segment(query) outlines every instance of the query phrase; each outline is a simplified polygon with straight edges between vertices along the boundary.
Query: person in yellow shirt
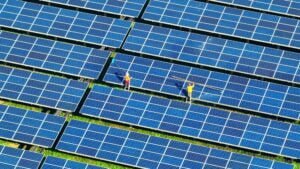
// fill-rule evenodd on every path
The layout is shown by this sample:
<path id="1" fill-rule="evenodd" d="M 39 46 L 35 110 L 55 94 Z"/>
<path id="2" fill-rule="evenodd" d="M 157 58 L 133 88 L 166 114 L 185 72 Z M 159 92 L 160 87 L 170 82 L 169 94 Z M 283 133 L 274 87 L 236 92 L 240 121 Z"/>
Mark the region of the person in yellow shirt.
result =
<path id="1" fill-rule="evenodd" d="M 193 89 L 195 86 L 194 82 L 189 82 L 186 91 L 187 89 L 187 96 L 186 100 L 188 103 L 188 100 L 191 104 L 192 98 Z"/>
<path id="2" fill-rule="evenodd" d="M 127 71 L 124 77 L 124 89 L 126 90 L 130 90 L 130 82 L 132 78 L 132 76 L 131 78 L 129 74 Z"/>

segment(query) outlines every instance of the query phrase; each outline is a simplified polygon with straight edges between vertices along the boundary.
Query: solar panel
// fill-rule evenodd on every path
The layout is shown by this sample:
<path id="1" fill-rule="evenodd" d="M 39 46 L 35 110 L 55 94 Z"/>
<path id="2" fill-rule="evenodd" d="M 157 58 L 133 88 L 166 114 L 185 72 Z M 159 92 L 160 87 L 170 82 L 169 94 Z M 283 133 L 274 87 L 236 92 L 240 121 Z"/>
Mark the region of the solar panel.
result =
<path id="1" fill-rule="evenodd" d="M 105 17 L 95 15 L 81 12 L 54 7 L 16 0 L 9 0 L 4 7 L 0 15 L 0 25 L 6 27 L 28 31 L 56 37 L 58 37 L 70 39 L 96 45 L 102 45 L 115 48 L 120 47 L 130 27 L 131 23 L 127 21 Z"/>
<path id="2" fill-rule="evenodd" d="M 37 169 L 39 166 L 41 162 L 43 157 L 42 154 L 37 153 L 29 151 L 18 149 L 2 146 L 0 144 L 0 168 L 3 169 Z"/>
<path id="3" fill-rule="evenodd" d="M 123 46 L 123 49 L 130 51 L 183 61 L 186 62 L 206 65 L 219 68 L 261 76 L 288 81 L 300 84 L 300 57 L 298 53 L 292 52 L 256 45 L 214 37 L 187 32 L 181 31 L 138 23 L 136 23 L 126 40 Z"/>
<path id="4" fill-rule="evenodd" d="M 279 116 L 296 120 L 300 120 L 300 105 L 298 104 L 300 99 L 300 88 L 282 85 L 249 78 L 232 75 L 196 68 L 149 59 L 122 54 L 117 54 L 117 55 L 113 64 L 111 64 L 104 78 L 104 81 L 116 84 L 121 85 L 126 71 L 128 71 L 133 78 L 130 84 L 134 87 L 170 94 L 182 97 L 186 97 L 186 88 L 188 81 L 192 81 L 196 83 L 193 94 L 194 99 L 243 109 L 276 116 Z"/>
<path id="5" fill-rule="evenodd" d="M 0 33 L 0 39 L 1 37 L 0 45 L 1 49 L 0 54 L 0 60 L 7 62 L 31 67 L 43 69 L 76 76 L 92 79 L 98 79 L 101 72 L 111 52 L 81 46 L 64 43 L 62 42 L 49 40 L 20 34 L 16 34 L 4 31 Z"/>
<path id="6" fill-rule="evenodd" d="M 298 17 L 300 16 L 300 1 L 284 0 L 214 0 L 212 1 L 216 1 L 220 3 L 233 5 L 236 6 L 246 7 L 252 9 L 256 9 L 275 13 L 282 14 L 289 16 Z"/>
<path id="7" fill-rule="evenodd" d="M 110 127 L 98 125 L 72 120 L 68 125 L 59 142 L 56 149 L 66 152 L 122 164 L 135 167 L 164 169 L 169 168 L 252 168 L 250 169 L 259 168 L 288 169 L 292 169 L 294 167 L 289 164 L 272 161 L 225 151 L 171 140 L 137 133 Z"/>
<path id="8" fill-rule="evenodd" d="M 149 128 L 162 131 L 194 138 L 208 140 L 214 142 L 226 144 L 244 148 L 288 157 L 296 159 L 300 157 L 300 126 L 263 118 L 235 113 L 177 101 L 168 99 L 115 89 L 109 87 L 99 86 L 94 86 L 88 96 L 79 113 L 92 117 L 102 118 L 116 122 L 116 121 L 136 126 Z"/>
<path id="9" fill-rule="evenodd" d="M 42 0 L 42 1 L 54 3 L 62 5 L 70 6 L 97 11 L 125 16 L 134 17 L 138 17 L 142 9 L 145 4 L 146 0 L 95 0 L 86 0 L 82 1 L 64 0 Z"/>
<path id="10" fill-rule="evenodd" d="M 146 9 L 143 15 L 143 19 L 151 21 L 169 24 L 198 30 L 202 30 L 231 36 L 274 44 L 294 48 L 299 48 L 300 44 L 300 21 L 296 19 L 250 11 L 208 3 L 191 0 L 151 0 Z"/>
<path id="11" fill-rule="evenodd" d="M 71 112 L 75 111 L 89 84 L 86 83 L 59 77 L 51 76 L 44 74 L 36 73 L 19 69 L 0 66 L 0 98 L 4 98 L 9 100 L 18 101 L 30 104 L 61 110 Z"/>
<path id="12" fill-rule="evenodd" d="M 68 160 L 60 158 L 49 156 L 48 156 L 43 163 L 41 169 L 104 169 L 104 168 L 87 164 L 83 163 L 75 162 L 77 161 Z"/>
<path id="13" fill-rule="evenodd" d="M 62 128 L 65 121 L 65 118 L 49 114 L 40 113 L 32 111 L 17 108 L 1 105 L 0 106 L 0 138 L 6 139 L 19 142 L 31 144 L 43 147 L 48 148 L 52 147 Z"/>

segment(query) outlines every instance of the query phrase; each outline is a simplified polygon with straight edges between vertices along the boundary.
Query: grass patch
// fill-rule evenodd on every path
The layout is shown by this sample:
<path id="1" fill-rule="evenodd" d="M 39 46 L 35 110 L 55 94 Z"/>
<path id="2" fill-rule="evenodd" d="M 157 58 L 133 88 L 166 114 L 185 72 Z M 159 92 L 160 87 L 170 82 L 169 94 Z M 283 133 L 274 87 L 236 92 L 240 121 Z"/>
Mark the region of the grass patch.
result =
<path id="1" fill-rule="evenodd" d="M 135 24 L 135 22 L 131 22 L 130 28 L 133 28 Z"/>
<path id="2" fill-rule="evenodd" d="M 300 163 L 293 162 L 295 163 L 293 163 L 294 165 L 294 169 L 300 169 Z"/>
<path id="3" fill-rule="evenodd" d="M 90 82 L 88 86 L 88 88 L 92 89 L 93 88 L 95 84 L 91 82 Z"/>
<path id="4" fill-rule="evenodd" d="M 30 106 L 28 105 L 24 105 L 20 103 L 10 101 L 0 100 L 0 104 L 4 105 L 9 106 L 15 107 L 28 110 L 40 112 L 42 111 L 42 108 Z"/>
<path id="5" fill-rule="evenodd" d="M 19 144 L 17 143 L 4 140 L 0 139 L 0 145 L 14 148 L 18 148 L 19 146 Z"/>

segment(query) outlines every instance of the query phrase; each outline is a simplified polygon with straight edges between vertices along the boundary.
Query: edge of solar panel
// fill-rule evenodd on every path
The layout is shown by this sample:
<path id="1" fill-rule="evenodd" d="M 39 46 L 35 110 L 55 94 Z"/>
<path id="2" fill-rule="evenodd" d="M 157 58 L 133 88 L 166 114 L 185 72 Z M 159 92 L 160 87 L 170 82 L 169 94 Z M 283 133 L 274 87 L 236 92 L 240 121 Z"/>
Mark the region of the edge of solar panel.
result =
<path id="1" fill-rule="evenodd" d="M 56 144 L 58 145 L 54 148 L 57 150 L 68 153 L 81 156 L 84 157 L 92 158 L 92 159 L 105 161 L 117 164 L 120 164 L 125 166 L 141 168 L 140 166 L 135 165 L 127 164 L 123 162 L 120 162 L 106 159 L 98 157 L 94 157 L 90 155 L 82 154 L 77 153 L 75 152 L 59 149 L 57 148 L 59 144 Z M 131 133 L 138 133 L 136 132 L 127 130 L 114 127 L 104 126 L 110 129 L 111 128 L 112 128 L 124 131 Z M 152 137 L 166 139 L 171 141 L 175 141 L 171 139 L 154 136 L 145 134 L 141 134 L 141 135 L 145 135 L 149 137 Z M 183 143 L 185 144 L 194 145 L 200 147 L 204 147 L 203 145 L 199 145 L 191 143 L 188 143 L 180 141 L 176 141 L 177 142 Z M 216 148 L 207 147 L 210 149 L 213 149 L 222 151 L 232 153 L 239 154 L 241 153 L 237 153 L 225 150 L 221 150 Z M 83 123 L 96 125 L 98 126 L 102 126 L 103 128 L 103 125 L 96 124 L 89 122 L 83 122 Z M 269 160 L 274 162 L 272 163 L 274 164 L 275 162 L 287 164 L 293 166 L 293 165 L 288 163 L 280 162 L 273 160 Z M 249 156 L 253 158 L 257 158 L 266 160 L 266 159 L 259 157 L 258 157 L 247 155 L 244 156 Z M 74 121 L 81 122 L 82 124 L 82 121 L 78 120 L 71 120 Z M 71 121 L 67 124 L 69 125 Z M 61 140 L 58 141 L 58 142 L 59 143 Z M 138 134 L 140 134 L 139 132 Z M 207 156 L 209 156 L 208 154 Z"/>
<path id="2" fill-rule="evenodd" d="M 40 159 L 37 161 L 33 161 L 35 162 L 39 162 L 37 166 L 38 168 L 41 164 L 43 159 L 43 155 L 40 153 L 35 152 L 27 150 L 20 149 L 16 148 L 14 148 L 7 146 L 0 145 L 0 156 L 2 155 L 2 151 L 5 149 L 9 149 L 9 150 L 22 152 L 21 156 L 13 156 L 19 158 L 19 160 L 17 164 L 19 163 L 20 159 L 22 159 L 23 155 L 26 153 L 35 154 L 33 155 L 39 156 Z M 21 166 L 17 168 L 19 169 L 20 168 L 24 169 L 22 165 L 22 168 Z M 32 161 L 32 159 L 25 158 L 28 160 Z M 14 168 L 18 167 L 17 166 L 12 167 Z M 27 168 L 25 169 L 31 169 L 29 168 L 25 167 Z"/>
<path id="3" fill-rule="evenodd" d="M 235 3 L 231 2 L 227 2 L 216 0 L 207 0 L 210 2 L 216 2 L 222 4 L 228 5 L 232 5 L 238 7 L 242 7 L 250 9 L 254 9 L 258 10 L 262 12 L 269 12 L 271 13 L 285 15 L 287 17 L 294 17 L 299 18 L 299 16 L 297 15 L 286 12 L 281 12 L 273 10 L 268 9 L 268 10 L 256 7 L 249 6 Z"/>
<path id="4" fill-rule="evenodd" d="M 64 109 L 58 108 L 56 108 L 45 105 L 38 104 L 30 102 L 24 101 L 20 101 L 16 99 L 12 99 L 7 97 L 0 96 L 0 98 L 2 98 L 8 100 L 14 101 L 16 102 L 23 103 L 31 105 L 34 105 L 47 108 L 52 109 L 64 111 L 69 112 L 73 111 L 71 110 Z M 88 87 L 88 85 L 86 82 L 86 86 L 84 90 L 86 91 Z M 18 70 L 22 70 L 24 69 L 20 69 Z M 34 72 L 32 73 L 36 73 L 38 72 Z M 8 66 L 3 66 L 6 67 Z M 7 67 L 10 68 L 12 67 Z M 81 100 L 83 99 L 82 97 Z M 77 107 L 78 109 L 78 104 Z M 39 72 L 38 74 L 40 74 Z M 50 74 L 49 76 L 51 76 Z M 62 78 L 61 76 L 60 78 Z M 64 79 L 66 79 L 65 77 Z M 68 80 L 70 80 L 69 78 Z"/>
<path id="5" fill-rule="evenodd" d="M 30 30 L 28 29 L 18 28 L 13 26 L 9 26 L 0 24 L 1 27 L 4 27 L 16 30 L 30 32 L 40 35 L 44 36 L 45 35 L 50 36 L 48 37 L 60 38 L 68 40 L 79 41 L 82 43 L 85 43 L 99 46 L 103 46 L 113 48 L 115 49 L 120 47 L 120 46 L 118 47 L 112 46 L 105 44 L 96 43 L 89 41 L 85 41 L 72 38 L 50 34 L 48 32 L 46 33 L 39 32 Z M 123 39 L 122 38 L 122 43 L 125 40 L 126 36 L 128 33 L 130 29 L 130 23 L 129 26 L 127 30 L 127 32 Z M 109 17 L 104 16 L 100 16 L 100 17 L 109 18 Z M 113 17 L 113 20 L 121 20 L 119 19 L 114 19 Z M 126 22 L 131 23 L 130 21 L 126 21 Z M 26 3 L 30 3 L 28 2 L 23 2 Z M 18 0 L 13 0 L 16 1 Z M 56 8 L 58 7 L 53 7 Z M 67 10 L 69 9 L 64 9 Z M 99 16 L 98 14 L 97 16 Z M 123 19 L 122 21 L 124 21 Z M 109 32 L 108 30 L 107 32 Z"/>
<path id="6" fill-rule="evenodd" d="M 70 162 L 77 166 L 80 167 L 76 165 L 85 165 L 85 168 L 84 169 L 90 169 L 90 166 L 93 169 L 105 169 L 105 168 L 93 165 L 91 165 L 87 163 L 77 162 L 77 161 L 61 158 L 56 157 L 52 156 L 47 156 L 43 162 L 43 163 L 40 168 L 41 169 L 49 169 L 49 167 L 54 165 L 56 169 L 63 169 L 67 168 L 66 165 L 67 164 Z M 54 162 L 58 162 L 54 160 L 65 161 L 63 165 L 55 164 Z M 54 163 L 50 164 L 52 163 L 47 163 L 47 161 L 51 160 L 49 161 L 53 160 L 55 161 L 51 161 Z M 76 168 L 69 168 L 72 169 L 76 169 Z M 45 165 L 49 165 L 45 167 L 44 167 Z M 75 167 L 74 165 L 73 167 Z M 77 168 L 78 169 L 80 168 Z M 81 168 L 82 169 L 84 168 Z"/>
<path id="7" fill-rule="evenodd" d="M 295 49 L 299 49 L 298 47 L 294 46 L 290 46 L 278 43 L 275 43 L 266 41 L 258 40 L 256 39 L 243 37 L 230 34 L 220 33 L 222 32 L 216 32 L 205 29 L 192 27 L 188 26 L 184 26 L 179 24 L 175 24 L 168 22 L 165 21 L 163 22 L 157 20 L 146 18 L 144 18 L 144 14 L 146 14 L 144 11 L 142 18 L 144 20 L 152 22 L 164 24 L 173 26 L 182 28 L 186 28 L 198 31 L 202 31 L 211 33 L 225 36 L 229 36 L 231 37 L 240 39 L 245 40 L 250 39 L 250 40 L 262 43 L 270 44 L 278 46 L 282 46 Z"/>
<path id="8" fill-rule="evenodd" d="M 102 50 L 103 51 L 108 52 L 108 57 L 107 57 L 105 62 L 102 67 L 99 71 L 99 72 L 96 78 L 93 78 L 89 76 L 86 76 L 78 74 L 74 74 L 61 71 L 58 71 L 54 69 L 44 68 L 32 65 L 25 64 L 16 62 L 8 61 L 6 59 L 2 60 L 3 62 L 19 65 L 27 67 L 34 68 L 41 70 L 47 70 L 45 71 L 55 72 L 67 75 L 78 77 L 82 77 L 87 79 L 91 79 L 93 80 L 98 79 L 100 75 L 104 68 L 104 66 L 108 61 L 108 59 L 111 54 L 111 52 L 110 51 Z M 34 38 L 47 40 L 49 40 L 44 38 L 40 38 L 36 37 Z M 2 32 L 7 32 L 5 31 L 0 30 L 0 35 L 1 33 Z M 28 35 L 24 35 L 27 36 L 33 37 L 34 36 Z M 57 41 L 51 40 L 48 41 L 51 41 L 55 42 Z M 74 44 L 70 44 L 75 46 L 77 45 Z M 12 33 L 18 35 L 20 34 L 14 33 Z M 66 43 L 64 42 L 59 42 L 62 43 Z M 9 33 L 11 33 L 10 31 Z M 67 44 L 69 44 L 68 42 Z"/>
<path id="9" fill-rule="evenodd" d="M 57 134 L 57 135 L 54 140 L 51 146 L 49 147 L 42 145 L 40 145 L 32 143 L 19 140 L 6 138 L 7 137 L 1 137 L 0 135 L 0 139 L 1 138 L 5 140 L 15 141 L 20 143 L 34 145 L 40 147 L 46 148 L 50 148 L 53 147 L 54 143 L 55 145 L 55 139 L 56 141 L 59 137 L 60 133 L 61 133 L 63 128 L 66 121 L 66 118 L 60 116 L 56 116 L 62 119 L 64 119 L 64 121 L 61 126 L 58 133 Z M 48 116 L 54 116 L 56 115 L 48 114 L 47 112 L 47 114 L 40 112 L 30 110 L 20 109 L 22 108 L 11 107 L 13 108 L 23 110 L 27 112 L 29 111 L 30 112 L 42 114 L 47 117 Z M 7 107 L 6 110 L 10 107 L 12 106 L 1 105 L 0 103 L 0 108 L 1 106 L 5 106 Z M 2 117 L 0 120 L 1 123 L 2 119 Z"/>
<path id="10" fill-rule="evenodd" d="M 161 130 L 156 128 L 148 127 L 132 123 L 122 121 L 118 119 L 119 120 L 115 120 L 108 118 L 96 116 L 90 114 L 84 113 L 81 112 L 81 109 L 79 113 L 84 115 L 87 116 L 99 119 L 103 119 L 108 121 L 122 123 L 130 126 L 134 126 L 143 128 L 148 129 L 155 131 L 168 133 L 174 135 L 183 136 L 188 138 L 192 138 L 198 140 L 202 140 L 212 142 L 216 142 L 205 138 L 201 138 L 185 134 L 172 132 L 167 130 Z M 234 147 L 241 148 L 248 150 L 254 151 L 257 152 L 262 152 L 267 154 L 271 154 L 276 156 L 280 155 L 278 154 L 270 152 L 247 147 L 243 146 L 238 146 L 234 144 L 227 143 L 223 143 L 218 141 L 218 142 L 215 143 L 226 145 L 229 145 Z M 296 159 L 298 158 L 291 156 L 281 155 L 280 156 L 284 157 L 288 157 L 292 159 Z M 86 97 L 88 98 L 91 92 L 90 92 L 88 96 Z M 156 97 L 160 97 L 158 96 L 153 96 Z M 84 106 L 81 107 L 81 108 L 82 109 Z M 249 116 L 251 115 L 246 114 Z M 144 95 L 146 94 L 141 94 Z M 115 90 L 114 88 L 113 90 Z"/>
<path id="11" fill-rule="evenodd" d="M 124 49 L 124 45 L 121 47 L 126 51 L 142 54 L 150 55 L 155 57 L 158 58 L 163 58 L 173 60 L 179 61 L 184 63 L 188 63 L 201 66 L 202 65 L 204 65 L 208 67 L 213 68 L 222 69 L 234 72 L 236 72 L 244 74 L 248 74 L 248 72 L 245 72 L 237 70 L 230 69 L 228 68 L 215 66 L 203 63 L 204 64 L 202 64 L 198 62 L 194 62 L 181 59 L 177 58 L 173 58 L 161 55 L 154 54 L 152 53 L 148 53 L 141 51 L 133 50 L 125 48 Z M 260 78 L 261 77 L 265 77 L 274 80 L 286 81 L 288 80 L 272 77 L 268 76 L 254 73 L 249 73 L 252 75 Z M 300 84 L 300 82 L 299 82 L 292 80 L 293 81 L 289 81 L 289 82 L 297 84 Z M 134 27 L 129 31 L 128 35 L 129 37 L 131 32 Z M 127 38 L 124 43 L 125 45 L 127 41 Z M 198 56 L 198 58 L 202 57 L 203 56 Z M 294 76 L 296 77 L 296 73 Z M 241 58 L 240 55 L 239 58 Z M 140 22 L 139 24 L 141 24 Z M 153 26 L 152 24 L 151 26 Z M 169 29 L 168 27 L 167 29 Z M 174 30 L 173 28 L 172 30 Z M 200 35 L 202 35 L 201 33 Z"/>
<path id="12" fill-rule="evenodd" d="M 246 108 L 242 108 L 236 107 L 229 105 L 224 104 L 222 103 L 218 103 L 206 100 L 204 100 L 197 98 L 198 99 L 193 99 L 197 101 L 202 101 L 208 103 L 219 105 L 227 107 L 235 108 L 236 109 L 249 111 L 254 112 L 261 114 L 265 114 L 277 117 L 279 117 L 294 120 L 300 120 L 300 113 L 298 119 L 292 118 L 293 117 L 284 116 L 276 114 L 274 114 L 266 112 L 262 112 Z M 135 86 L 131 86 L 131 88 L 135 88 L 144 90 L 156 93 L 162 93 L 164 94 L 173 96 L 183 98 L 187 98 L 184 96 L 175 94 L 164 92 L 159 91 L 151 89 L 140 87 Z M 118 83 L 110 81 L 105 79 L 105 77 L 104 76 L 103 81 L 109 84 L 115 84 L 113 85 L 123 86 L 123 84 L 122 83 Z"/>
<path id="13" fill-rule="evenodd" d="M 93 8 L 87 8 L 82 6 L 70 4 L 68 3 L 63 3 L 55 1 L 47 0 L 40 0 L 42 1 L 52 3 L 61 5 L 66 6 L 70 6 L 78 8 L 92 10 L 97 12 L 97 10 Z M 138 16 L 124 14 L 118 13 L 116 11 L 116 13 L 106 10 L 99 10 L 102 12 L 110 14 L 118 15 L 122 16 L 131 17 L 135 18 L 139 16 L 137 15 Z M 145 4 L 146 0 L 143 1 L 145 1 L 143 6 L 144 8 Z M 139 11 L 139 14 L 141 14 L 141 11 Z"/>

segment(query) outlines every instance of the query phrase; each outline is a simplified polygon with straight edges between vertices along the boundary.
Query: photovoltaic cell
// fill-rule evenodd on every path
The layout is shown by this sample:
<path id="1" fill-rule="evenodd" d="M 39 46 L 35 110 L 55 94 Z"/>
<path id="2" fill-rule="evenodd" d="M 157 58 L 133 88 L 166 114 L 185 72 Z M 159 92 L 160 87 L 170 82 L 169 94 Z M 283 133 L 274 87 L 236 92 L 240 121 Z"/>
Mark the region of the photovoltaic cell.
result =
<path id="1" fill-rule="evenodd" d="M 194 138 L 208 140 L 214 142 L 232 145 L 239 147 L 287 157 L 296 159 L 300 157 L 300 126 L 268 119 L 231 112 L 221 110 L 162 98 L 158 97 L 120 90 L 102 86 L 94 86 L 81 109 L 79 113 L 89 116 L 128 124 L 176 134 Z"/>
<path id="2" fill-rule="evenodd" d="M 138 23 L 136 23 L 126 40 L 124 44 L 123 49 L 130 51 L 161 57 L 192 63 L 206 65 L 223 69 L 272 78 L 296 83 L 300 84 L 300 55 L 295 52 L 286 51 L 257 45 L 235 41 L 209 36 L 165 28 Z"/>
<path id="3" fill-rule="evenodd" d="M 44 74 L 36 73 L 19 69 L 0 66 L 0 98 L 8 99 L 9 100 L 18 101 L 30 104 L 61 110 L 70 112 L 74 112 L 76 109 L 87 88 L 88 84 L 87 83 L 48 75 Z"/>
<path id="4" fill-rule="evenodd" d="M 125 16 L 134 17 L 138 17 L 142 9 L 145 4 L 146 0 L 86 0 L 82 1 L 66 0 L 42 0 L 42 1 L 54 3 L 62 5 L 71 6 L 85 9 L 89 9 L 95 11 L 100 11 L 102 12 L 115 14 Z"/>
<path id="5" fill-rule="evenodd" d="M 0 39 L 1 37 L 0 46 L 1 49 L 0 54 L 0 60 L 7 62 L 26 66 L 48 70 L 81 77 L 92 79 L 97 79 L 99 76 L 110 54 L 110 52 L 97 49 L 80 46 L 41 38 L 19 34 L 9 33 L 11 32 L 0 31 Z"/>
<path id="6" fill-rule="evenodd" d="M 1 105 L 0 105 L 0 138 L 8 139 L 8 140 L 31 144 L 47 148 L 51 148 L 59 134 L 65 122 L 65 118 L 49 114 L 40 113 L 32 111 Z"/>
<path id="7" fill-rule="evenodd" d="M 101 45 L 116 48 L 120 47 L 129 29 L 131 23 L 127 21 L 105 17 L 95 15 L 81 12 L 43 5 L 17 0 L 9 0 L 4 6 L 3 10 L 0 15 L 0 25 L 6 27 L 28 31 L 51 36 L 64 38 L 83 42 L 96 45 Z"/>
<path id="8" fill-rule="evenodd" d="M 294 0 L 296 1 L 290 0 L 214 0 L 212 1 L 216 1 L 220 3 L 228 4 L 236 6 L 246 7 L 252 9 L 257 9 L 262 11 L 266 11 L 275 13 L 282 14 L 289 16 L 298 17 L 300 16 L 300 1 Z"/>
<path id="9" fill-rule="evenodd" d="M 68 125 L 59 142 L 56 149 L 66 152 L 122 164 L 135 167 L 163 169 L 170 168 L 237 168 L 241 169 L 244 168 L 253 169 L 255 168 L 292 169 L 293 165 L 258 158 L 221 150 L 204 147 L 166 139 L 137 133 L 110 127 L 103 126 L 72 120 Z"/>
<path id="10" fill-rule="evenodd" d="M 298 104 L 300 99 L 300 89 L 296 87 L 282 85 L 244 77 L 222 73 L 170 63 L 122 54 L 117 54 L 117 55 L 113 64 L 111 64 L 104 78 L 104 81 L 116 84 L 122 85 L 124 75 L 127 70 L 133 78 L 131 81 L 131 86 L 174 95 L 182 97 L 186 97 L 186 87 L 188 82 L 192 81 L 196 83 L 193 94 L 193 99 L 198 100 L 225 105 L 272 115 L 279 116 L 296 120 L 300 120 L 300 105 Z"/>
<path id="11" fill-rule="evenodd" d="M 18 149 L 2 146 L 0 144 L 0 168 L 3 169 L 37 169 L 39 166 L 41 162 L 43 157 L 42 154 L 37 153 L 29 151 Z"/>
<path id="12" fill-rule="evenodd" d="M 231 36 L 274 44 L 294 48 L 299 48 L 300 44 L 300 20 L 263 13 L 256 12 L 218 5 L 214 4 L 192 0 L 151 0 L 146 9 L 143 15 L 143 19 L 151 21 L 169 24 L 194 29 L 207 31 Z"/>
<path id="13" fill-rule="evenodd" d="M 41 169 L 104 169 L 104 168 L 87 164 L 83 163 L 75 162 L 77 161 L 68 160 L 60 158 L 49 156 L 48 156 L 43 163 Z"/>

